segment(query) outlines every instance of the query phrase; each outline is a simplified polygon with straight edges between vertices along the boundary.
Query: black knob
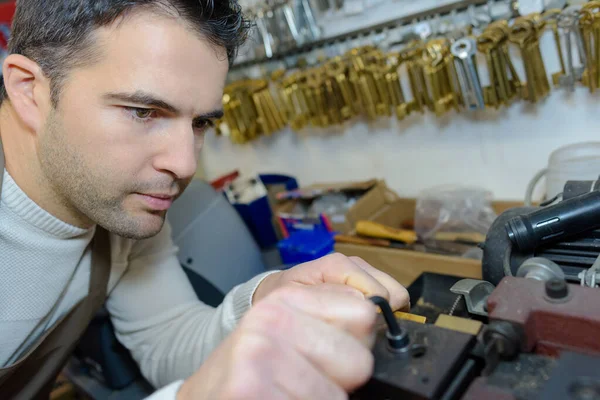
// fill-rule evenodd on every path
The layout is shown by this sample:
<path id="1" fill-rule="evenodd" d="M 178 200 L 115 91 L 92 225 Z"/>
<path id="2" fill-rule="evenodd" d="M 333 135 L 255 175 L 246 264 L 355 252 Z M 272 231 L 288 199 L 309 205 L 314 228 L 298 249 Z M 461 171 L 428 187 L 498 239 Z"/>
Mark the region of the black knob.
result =
<path id="1" fill-rule="evenodd" d="M 556 278 L 553 278 L 546 282 L 545 287 L 547 296 L 552 299 L 562 299 L 568 296 L 568 286 L 565 280 Z"/>

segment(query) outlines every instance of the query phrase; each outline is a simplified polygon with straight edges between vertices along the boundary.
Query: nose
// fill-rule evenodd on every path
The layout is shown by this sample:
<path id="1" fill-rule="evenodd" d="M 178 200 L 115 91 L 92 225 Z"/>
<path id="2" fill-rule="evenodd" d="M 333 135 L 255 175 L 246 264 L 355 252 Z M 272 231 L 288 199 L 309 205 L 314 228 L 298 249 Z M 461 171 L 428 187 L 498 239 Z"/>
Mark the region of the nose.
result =
<path id="1" fill-rule="evenodd" d="M 161 135 L 161 150 L 154 158 L 153 163 L 155 169 L 173 174 L 175 178 L 183 180 L 193 177 L 196 172 L 199 143 L 202 139 L 194 134 L 191 124 L 178 124 L 177 128 L 172 126 L 168 133 Z"/>

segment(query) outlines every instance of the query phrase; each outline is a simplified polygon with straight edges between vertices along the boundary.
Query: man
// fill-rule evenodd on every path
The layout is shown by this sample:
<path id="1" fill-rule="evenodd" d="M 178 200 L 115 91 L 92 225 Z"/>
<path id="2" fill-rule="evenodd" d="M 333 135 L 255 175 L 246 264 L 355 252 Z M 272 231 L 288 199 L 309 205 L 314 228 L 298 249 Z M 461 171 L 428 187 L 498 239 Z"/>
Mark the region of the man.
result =
<path id="1" fill-rule="evenodd" d="M 165 214 L 193 177 L 205 130 L 222 114 L 221 98 L 228 67 L 248 28 L 237 4 L 224 0 L 18 0 L 9 50 L 3 66 L 4 86 L 0 116 L 0 137 L 5 159 L 0 208 L 0 398 L 30 398 L 44 393 L 94 312 L 105 301 L 119 339 L 131 352 L 145 377 L 160 390 L 152 397 L 172 399 L 341 399 L 369 378 L 373 361 L 370 351 L 376 310 L 365 297 L 376 295 L 387 297 L 395 310 L 408 305 L 408 293 L 398 283 L 361 260 L 332 255 L 287 271 L 261 275 L 231 291 L 216 310 L 199 302 L 178 263 Z"/>

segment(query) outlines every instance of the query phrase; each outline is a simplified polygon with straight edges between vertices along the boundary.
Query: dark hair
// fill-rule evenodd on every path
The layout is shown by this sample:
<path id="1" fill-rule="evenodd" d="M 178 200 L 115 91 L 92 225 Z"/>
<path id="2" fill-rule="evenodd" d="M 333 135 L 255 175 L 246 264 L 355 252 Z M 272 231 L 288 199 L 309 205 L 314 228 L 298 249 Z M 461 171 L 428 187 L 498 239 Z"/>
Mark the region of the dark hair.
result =
<path id="1" fill-rule="evenodd" d="M 38 63 L 46 76 L 50 79 L 52 104 L 58 104 L 61 87 L 70 69 L 92 63 L 97 55 L 94 50 L 92 34 L 96 28 L 111 24 L 118 18 L 135 9 L 145 8 L 152 11 L 166 13 L 176 16 L 214 45 L 225 49 L 230 64 L 232 63 L 239 47 L 245 41 L 250 25 L 242 13 L 237 0 L 17 0 L 17 6 L 13 20 L 11 37 L 8 47 L 9 54 L 21 54 Z M 8 96 L 3 84 L 0 94 L 0 102 Z"/>

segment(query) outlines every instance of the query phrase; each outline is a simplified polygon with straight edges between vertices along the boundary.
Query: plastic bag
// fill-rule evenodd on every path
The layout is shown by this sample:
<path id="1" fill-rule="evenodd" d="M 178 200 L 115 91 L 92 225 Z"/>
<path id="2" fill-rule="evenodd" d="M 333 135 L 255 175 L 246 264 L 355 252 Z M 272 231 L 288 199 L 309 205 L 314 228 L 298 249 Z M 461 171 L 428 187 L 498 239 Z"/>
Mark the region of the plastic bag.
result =
<path id="1" fill-rule="evenodd" d="M 464 254 L 471 258 L 473 257 L 473 248 L 476 242 L 483 241 L 490 227 L 497 216 L 491 205 L 492 197 L 491 192 L 481 188 L 457 186 L 441 186 L 428 189 L 420 193 L 417 200 L 415 219 L 415 230 L 418 236 L 427 243 L 441 247 L 449 247 L 455 249 L 456 253 Z M 448 239 L 448 235 L 439 235 L 442 233 L 461 233 L 456 240 Z M 470 246 L 466 242 L 472 242 Z"/>
<path id="2" fill-rule="evenodd" d="M 319 215 L 322 213 L 328 215 L 333 223 L 344 223 L 346 220 L 346 214 L 355 203 L 357 201 L 353 198 L 350 198 L 346 195 L 342 193 L 333 193 L 331 194 L 324 195 L 314 200 L 310 208 L 310 214 L 315 215 Z"/>

